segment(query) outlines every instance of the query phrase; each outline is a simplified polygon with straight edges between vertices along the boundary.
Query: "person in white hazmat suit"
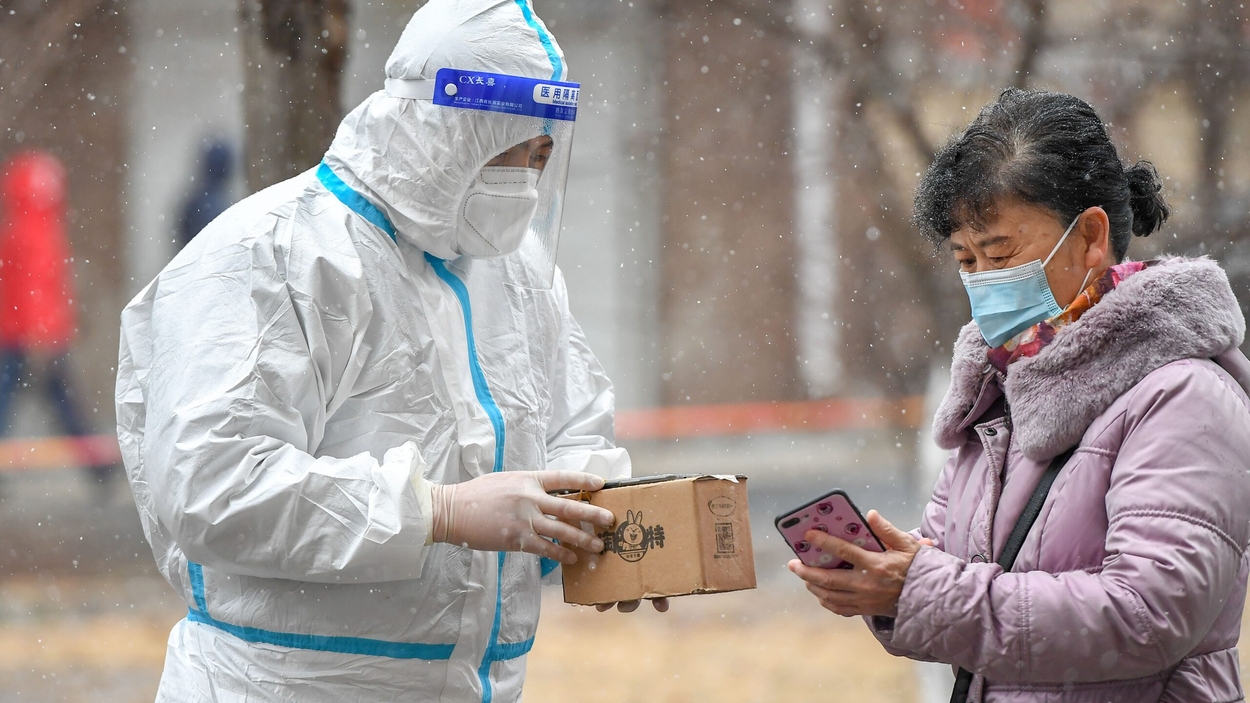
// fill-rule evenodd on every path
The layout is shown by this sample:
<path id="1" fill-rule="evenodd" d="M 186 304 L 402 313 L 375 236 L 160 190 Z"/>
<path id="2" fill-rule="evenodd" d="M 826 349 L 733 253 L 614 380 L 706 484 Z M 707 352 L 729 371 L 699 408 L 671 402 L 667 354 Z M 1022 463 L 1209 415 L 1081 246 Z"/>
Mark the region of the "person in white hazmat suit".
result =
<path id="1" fill-rule="evenodd" d="M 526 0 L 432 0 L 413 17 L 386 66 L 385 88 L 346 116 L 319 167 L 252 196 L 210 224 L 123 311 L 117 390 L 119 441 L 147 537 L 163 574 L 188 603 L 188 616 L 172 629 L 159 701 L 517 701 L 539 614 L 539 582 L 549 558 L 568 562 L 576 557 L 559 543 L 599 552 L 600 541 L 574 524 L 611 525 L 610 512 L 547 494 L 557 489 L 591 489 L 630 473 L 629 457 L 613 443 L 613 390 L 572 317 L 554 257 L 577 96 L 557 44 Z"/>

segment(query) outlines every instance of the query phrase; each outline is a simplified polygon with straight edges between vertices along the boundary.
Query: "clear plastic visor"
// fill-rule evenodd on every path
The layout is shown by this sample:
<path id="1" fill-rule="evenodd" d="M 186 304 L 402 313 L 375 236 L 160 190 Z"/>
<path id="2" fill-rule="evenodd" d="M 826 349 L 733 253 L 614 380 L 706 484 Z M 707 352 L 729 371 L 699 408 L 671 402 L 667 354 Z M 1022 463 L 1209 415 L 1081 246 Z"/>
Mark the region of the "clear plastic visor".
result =
<path id="1" fill-rule="evenodd" d="M 513 285 L 538 290 L 549 290 L 553 285 L 571 151 L 574 122 L 547 120 L 541 135 L 515 146 L 488 162 L 487 166 L 526 167 L 541 170 L 537 185 L 538 199 L 534 214 L 529 223 L 527 233 L 518 250 L 504 258 L 510 270 L 510 281 Z"/>

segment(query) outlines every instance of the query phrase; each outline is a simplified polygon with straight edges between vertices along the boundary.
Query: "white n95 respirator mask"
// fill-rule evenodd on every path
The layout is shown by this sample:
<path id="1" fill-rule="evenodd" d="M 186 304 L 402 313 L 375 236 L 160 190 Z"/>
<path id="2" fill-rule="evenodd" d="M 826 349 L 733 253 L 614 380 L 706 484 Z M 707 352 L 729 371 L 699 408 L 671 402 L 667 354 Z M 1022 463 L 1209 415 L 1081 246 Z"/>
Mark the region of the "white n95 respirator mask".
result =
<path id="1" fill-rule="evenodd" d="M 484 167 L 470 188 L 459 210 L 456 232 L 457 243 L 462 253 L 474 258 L 493 258 L 508 255 L 519 249 L 528 231 L 530 223 L 536 211 L 539 198 L 537 187 L 542 170 L 523 167 Z"/>

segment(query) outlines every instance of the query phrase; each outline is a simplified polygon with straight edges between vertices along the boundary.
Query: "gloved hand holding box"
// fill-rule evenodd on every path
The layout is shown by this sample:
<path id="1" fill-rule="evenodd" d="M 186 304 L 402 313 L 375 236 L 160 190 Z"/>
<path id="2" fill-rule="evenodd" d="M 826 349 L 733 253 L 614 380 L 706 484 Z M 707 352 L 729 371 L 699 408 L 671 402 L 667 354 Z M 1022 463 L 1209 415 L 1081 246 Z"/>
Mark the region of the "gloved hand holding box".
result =
<path id="1" fill-rule="evenodd" d="M 669 475 L 607 482 L 603 490 L 572 496 L 611 511 L 617 520 L 611 528 L 599 530 L 598 535 L 606 547 L 601 555 L 577 550 L 578 562 L 562 567 L 565 603 L 588 605 L 652 598 L 752 589 L 756 586 L 745 476 Z"/>

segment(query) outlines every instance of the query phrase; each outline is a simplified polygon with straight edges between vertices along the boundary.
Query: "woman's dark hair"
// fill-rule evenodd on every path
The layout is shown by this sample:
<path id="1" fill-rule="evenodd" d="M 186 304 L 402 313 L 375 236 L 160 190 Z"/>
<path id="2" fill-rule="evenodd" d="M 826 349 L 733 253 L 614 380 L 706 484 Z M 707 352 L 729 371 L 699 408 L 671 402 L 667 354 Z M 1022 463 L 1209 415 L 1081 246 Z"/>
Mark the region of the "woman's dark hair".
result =
<path id="1" fill-rule="evenodd" d="M 1012 201 L 1047 208 L 1066 224 L 1090 207 L 1101 206 L 1109 216 L 1111 244 L 1116 261 L 1124 259 L 1131 235 L 1144 237 L 1159 229 L 1171 213 L 1161 193 L 1162 183 L 1154 165 L 1143 160 L 1127 168 L 1121 161 L 1104 124 L 1088 103 L 1064 93 L 1009 88 L 1001 93 L 998 100 L 985 106 L 971 124 L 942 147 L 916 189 L 914 222 L 925 238 L 938 245 L 965 225 L 978 229 L 993 221 L 996 206 Z"/>

